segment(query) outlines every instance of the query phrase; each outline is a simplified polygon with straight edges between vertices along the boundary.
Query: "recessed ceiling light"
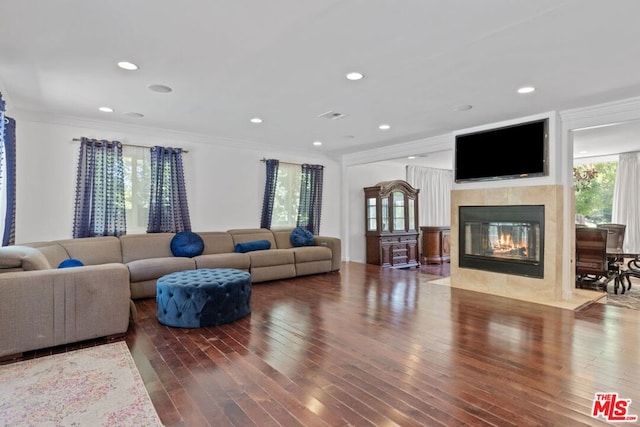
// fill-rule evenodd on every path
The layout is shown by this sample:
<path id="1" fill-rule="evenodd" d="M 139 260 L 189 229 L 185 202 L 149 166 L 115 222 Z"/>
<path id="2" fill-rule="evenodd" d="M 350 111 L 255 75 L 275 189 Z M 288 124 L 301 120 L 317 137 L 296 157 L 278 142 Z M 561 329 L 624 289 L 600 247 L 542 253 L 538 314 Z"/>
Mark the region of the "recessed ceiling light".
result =
<path id="1" fill-rule="evenodd" d="M 351 73 L 347 73 L 345 77 L 349 80 L 355 81 L 358 80 L 362 79 L 364 76 L 362 73 L 358 72 L 349 72 Z"/>
<path id="2" fill-rule="evenodd" d="M 155 92 L 162 93 L 169 93 L 173 91 L 171 87 L 164 85 L 157 84 L 153 84 L 148 86 L 148 89 Z"/>
<path id="3" fill-rule="evenodd" d="M 523 87 L 519 88 L 517 92 L 521 94 L 526 94 L 531 93 L 535 91 L 535 88 L 531 86 L 525 86 L 527 87 Z"/>
<path id="4" fill-rule="evenodd" d="M 139 67 L 135 64 L 131 62 L 125 61 L 121 61 L 116 64 L 121 68 L 127 70 L 137 70 Z"/>
<path id="5" fill-rule="evenodd" d="M 258 117 L 255 117 L 250 119 L 250 122 L 257 124 L 262 123 L 263 121 L 262 119 Z"/>
<path id="6" fill-rule="evenodd" d="M 391 128 L 392 127 L 388 124 L 382 124 L 377 127 L 381 130 L 387 130 Z"/>
<path id="7" fill-rule="evenodd" d="M 417 157 L 415 156 L 408 156 L 408 159 L 411 160 L 415 159 Z"/>
<path id="8" fill-rule="evenodd" d="M 114 109 L 109 107 L 104 107 L 104 106 L 102 107 L 98 107 L 99 111 L 103 112 L 110 113 L 114 111 Z"/>
<path id="9" fill-rule="evenodd" d="M 133 118 L 140 118 L 144 117 L 144 115 L 140 113 L 136 112 L 126 112 L 122 114 L 124 115 Z"/>
<path id="10" fill-rule="evenodd" d="M 315 146 L 321 146 L 322 144 L 322 142 L 320 141 L 314 141 L 313 144 Z"/>

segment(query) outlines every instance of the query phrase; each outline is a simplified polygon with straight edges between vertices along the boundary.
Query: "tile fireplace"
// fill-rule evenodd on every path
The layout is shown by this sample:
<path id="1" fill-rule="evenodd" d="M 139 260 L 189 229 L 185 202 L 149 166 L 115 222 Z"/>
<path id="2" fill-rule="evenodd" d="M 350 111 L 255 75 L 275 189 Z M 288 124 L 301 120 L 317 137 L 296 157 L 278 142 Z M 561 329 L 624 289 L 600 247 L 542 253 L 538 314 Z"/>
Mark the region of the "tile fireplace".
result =
<path id="1" fill-rule="evenodd" d="M 571 273 L 574 268 L 570 254 L 573 250 L 571 241 L 564 239 L 565 231 L 563 217 L 565 209 L 572 210 L 572 199 L 565 200 L 565 188 L 561 185 L 529 185 L 517 187 L 475 188 L 453 189 L 451 193 L 451 269 L 450 284 L 454 287 L 543 304 L 560 305 L 572 297 L 575 286 Z M 501 217 L 481 218 L 483 222 L 495 222 L 540 223 L 540 260 L 543 277 L 534 277 L 540 274 L 530 272 L 514 274 L 479 269 L 475 267 L 460 267 L 460 260 L 462 242 L 460 212 L 460 207 L 484 207 L 538 206 L 538 212 L 543 207 L 544 217 L 539 222 L 537 218 L 524 218 L 518 219 Z M 537 264 L 532 260 L 527 260 L 528 263 Z M 567 245 L 571 248 L 565 251 Z M 566 251 L 568 256 L 563 256 Z"/>
<path id="2" fill-rule="evenodd" d="M 539 278 L 544 278 L 544 257 L 545 209 L 544 205 L 485 205 L 481 206 L 459 206 L 459 267 L 481 270 L 499 273 Z"/>

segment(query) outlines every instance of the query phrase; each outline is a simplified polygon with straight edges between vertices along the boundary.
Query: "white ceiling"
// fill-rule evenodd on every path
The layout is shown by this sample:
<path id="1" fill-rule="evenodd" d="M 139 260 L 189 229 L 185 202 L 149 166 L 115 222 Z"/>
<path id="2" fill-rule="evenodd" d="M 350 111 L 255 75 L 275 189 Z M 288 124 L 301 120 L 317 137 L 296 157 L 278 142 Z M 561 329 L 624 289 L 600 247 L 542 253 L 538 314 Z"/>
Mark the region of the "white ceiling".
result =
<path id="1" fill-rule="evenodd" d="M 317 150 L 332 156 L 434 136 L 456 130 L 556 110 L 576 108 L 640 95 L 640 0 L 563 0 L 315 0 L 190 0 L 182 2 L 163 0 L 38 0 L 20 1 L 0 0 L 0 89 L 7 103 L 7 111 L 42 113 L 184 131 L 240 146 L 262 144 L 267 148 Z M 131 60 L 141 67 L 132 73 L 117 68 L 116 61 Z M 161 94 L 147 90 L 152 83 L 172 86 L 173 93 Z M 344 74 L 357 69 L 366 75 L 362 81 L 346 81 Z M 518 95 L 516 89 L 529 84 L 538 89 L 530 95 Z M 317 117 L 330 110 L 346 116 L 336 120 Z M 101 106 L 110 106 L 116 111 L 107 115 L 96 110 Z M 265 119 L 259 126 L 248 122 L 254 115 Z M 125 112 L 142 113 L 144 118 L 126 117 Z M 469 111 L 455 111 L 459 105 L 472 105 Z M 382 122 L 393 126 L 388 131 L 377 129 Z M 317 139 L 324 143 L 320 148 L 310 145 Z"/>

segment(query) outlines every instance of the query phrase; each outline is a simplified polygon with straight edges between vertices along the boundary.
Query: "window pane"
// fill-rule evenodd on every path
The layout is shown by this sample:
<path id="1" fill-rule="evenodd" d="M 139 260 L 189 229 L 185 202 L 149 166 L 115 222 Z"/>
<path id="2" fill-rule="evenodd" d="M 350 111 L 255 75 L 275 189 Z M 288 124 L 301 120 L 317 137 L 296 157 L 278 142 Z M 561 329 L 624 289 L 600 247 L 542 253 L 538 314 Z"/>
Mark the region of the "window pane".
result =
<path id="1" fill-rule="evenodd" d="M 575 190 L 575 205 L 576 221 L 581 224 L 594 226 L 595 224 L 611 222 L 613 205 L 613 198 L 618 162 L 601 162 L 586 164 L 575 165 L 573 170 Z"/>
<path id="2" fill-rule="evenodd" d="M 150 192 L 150 152 L 148 148 L 125 146 L 123 148 L 123 157 L 125 173 L 125 200 L 127 227 L 127 233 L 131 234 L 142 233 L 146 233 L 148 220 Z"/>
<path id="3" fill-rule="evenodd" d="M 276 185 L 276 193 L 274 203 L 272 222 L 272 227 L 295 227 L 297 220 L 297 216 L 300 196 L 301 174 L 301 167 L 297 165 L 283 164 L 281 163 L 278 168 L 278 175 Z"/>

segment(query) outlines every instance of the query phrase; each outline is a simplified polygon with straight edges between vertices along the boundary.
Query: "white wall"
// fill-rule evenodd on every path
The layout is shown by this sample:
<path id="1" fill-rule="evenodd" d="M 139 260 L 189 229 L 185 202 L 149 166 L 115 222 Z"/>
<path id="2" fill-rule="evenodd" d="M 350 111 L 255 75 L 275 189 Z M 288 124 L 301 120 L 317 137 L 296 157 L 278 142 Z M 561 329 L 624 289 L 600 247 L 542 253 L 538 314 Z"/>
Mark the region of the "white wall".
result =
<path id="1" fill-rule="evenodd" d="M 348 234 L 344 240 L 346 241 L 346 248 L 343 243 L 343 249 L 348 253 L 347 260 L 357 262 L 366 262 L 365 229 L 365 219 L 364 188 L 375 185 L 380 182 L 392 180 L 406 179 L 406 171 L 405 166 L 401 164 L 381 163 L 374 163 L 352 166 L 346 169 L 344 181 L 348 192 L 347 202 Z"/>
<path id="2" fill-rule="evenodd" d="M 102 122 L 76 122 L 72 120 L 52 120 L 12 114 L 16 121 L 17 157 L 16 198 L 16 243 L 71 238 L 72 234 L 76 173 L 79 145 L 73 138 L 85 137 L 120 141 L 124 143 L 147 146 L 157 145 L 179 147 L 190 151 L 183 157 L 192 229 L 196 231 L 222 231 L 233 228 L 259 228 L 265 177 L 265 164 L 259 161 L 264 157 L 288 162 L 323 164 L 325 168 L 321 234 L 340 238 L 341 220 L 341 166 L 320 153 L 287 152 L 258 149 L 254 146 L 232 147 L 228 141 L 209 140 L 189 135 L 136 127 L 120 127 Z"/>

